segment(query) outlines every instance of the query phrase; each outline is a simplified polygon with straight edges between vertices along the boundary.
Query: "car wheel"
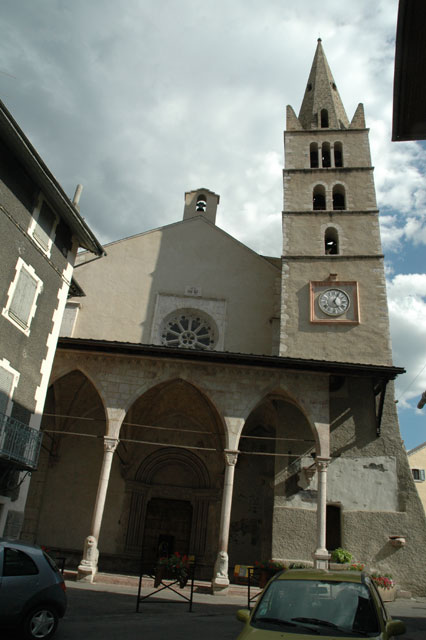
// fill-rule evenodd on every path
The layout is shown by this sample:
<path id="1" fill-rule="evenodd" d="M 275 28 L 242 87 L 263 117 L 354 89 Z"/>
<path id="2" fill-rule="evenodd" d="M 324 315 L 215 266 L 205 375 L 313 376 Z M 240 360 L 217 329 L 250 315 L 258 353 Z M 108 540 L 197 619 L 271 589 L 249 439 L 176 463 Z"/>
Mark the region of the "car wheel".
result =
<path id="1" fill-rule="evenodd" d="M 55 609 L 48 605 L 40 605 L 40 606 L 32 610 L 25 619 L 23 629 L 26 637 L 30 640 L 38 639 L 39 640 L 47 640 L 52 637 L 56 630 L 58 623 L 58 615 Z"/>

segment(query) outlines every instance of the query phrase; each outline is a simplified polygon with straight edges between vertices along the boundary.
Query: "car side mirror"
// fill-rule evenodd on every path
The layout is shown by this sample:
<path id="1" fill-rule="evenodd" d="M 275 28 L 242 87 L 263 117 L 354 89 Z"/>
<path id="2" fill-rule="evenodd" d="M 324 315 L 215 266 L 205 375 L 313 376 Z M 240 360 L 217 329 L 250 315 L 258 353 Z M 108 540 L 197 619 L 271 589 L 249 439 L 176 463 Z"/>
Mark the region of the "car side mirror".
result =
<path id="1" fill-rule="evenodd" d="M 386 627 L 386 631 L 389 637 L 400 635 L 404 634 L 406 631 L 406 627 L 404 622 L 400 620 L 391 620 L 387 622 Z"/>
<path id="2" fill-rule="evenodd" d="M 247 623 L 250 617 L 250 610 L 248 609 L 241 609 L 237 611 L 236 616 L 238 620 L 244 623 Z"/>

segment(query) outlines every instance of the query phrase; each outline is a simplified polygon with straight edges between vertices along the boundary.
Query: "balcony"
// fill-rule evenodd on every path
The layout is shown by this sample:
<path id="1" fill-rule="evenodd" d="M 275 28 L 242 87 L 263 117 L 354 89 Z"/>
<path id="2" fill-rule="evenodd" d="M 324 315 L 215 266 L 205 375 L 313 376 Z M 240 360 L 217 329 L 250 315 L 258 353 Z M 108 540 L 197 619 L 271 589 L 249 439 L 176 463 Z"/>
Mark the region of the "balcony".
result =
<path id="1" fill-rule="evenodd" d="M 38 430 L 34 429 L 23 423 L 0 412 L 0 460 L 7 460 L 18 469 L 27 470 L 35 470 L 37 466 L 43 433 Z"/>

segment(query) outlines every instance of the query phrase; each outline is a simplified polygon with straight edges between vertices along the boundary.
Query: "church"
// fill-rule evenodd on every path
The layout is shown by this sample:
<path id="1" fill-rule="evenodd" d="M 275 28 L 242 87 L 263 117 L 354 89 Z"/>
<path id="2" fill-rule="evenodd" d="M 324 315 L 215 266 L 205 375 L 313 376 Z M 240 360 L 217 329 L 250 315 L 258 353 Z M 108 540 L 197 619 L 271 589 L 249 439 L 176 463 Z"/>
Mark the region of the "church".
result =
<path id="1" fill-rule="evenodd" d="M 214 593 L 227 591 L 235 565 L 275 559 L 327 568 L 331 550 L 342 546 L 370 568 L 391 573 L 398 584 L 417 593 L 426 593 L 424 553 L 426 538 L 425 518 L 402 445 L 393 394 L 393 379 L 405 370 L 392 364 L 385 278 L 372 164 L 362 103 L 349 120 L 319 39 L 298 117 L 289 105 L 284 136 L 285 166 L 283 173 L 282 256 L 259 255 L 215 225 L 218 207 L 227 207 L 215 192 L 205 187 L 185 193 L 182 220 L 108 244 L 100 260 L 86 251 L 77 256 L 74 274 L 82 294 L 68 299 L 42 420 L 44 445 L 38 469 L 31 480 L 23 532 L 25 538 L 61 551 L 78 569 L 79 579 L 93 580 L 97 570 L 137 573 L 140 561 L 154 564 L 160 553 L 177 551 L 195 556 L 200 577 L 211 580 Z"/>

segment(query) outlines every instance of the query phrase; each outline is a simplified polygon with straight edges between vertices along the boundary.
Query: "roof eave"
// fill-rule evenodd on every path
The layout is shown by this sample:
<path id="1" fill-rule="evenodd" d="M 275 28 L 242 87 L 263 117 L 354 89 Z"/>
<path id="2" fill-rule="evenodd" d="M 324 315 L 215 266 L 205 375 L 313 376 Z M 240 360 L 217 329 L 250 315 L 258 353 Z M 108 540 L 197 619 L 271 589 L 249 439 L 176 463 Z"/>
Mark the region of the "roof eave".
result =
<path id="1" fill-rule="evenodd" d="M 345 376 L 367 377 L 377 379 L 394 380 L 397 375 L 405 373 L 405 368 L 390 366 L 328 361 L 286 357 L 202 350 L 182 349 L 163 346 L 90 339 L 61 337 L 58 341 L 58 349 L 74 351 L 125 355 L 135 357 L 149 357 L 162 358 L 229 365 L 282 369 Z"/>

